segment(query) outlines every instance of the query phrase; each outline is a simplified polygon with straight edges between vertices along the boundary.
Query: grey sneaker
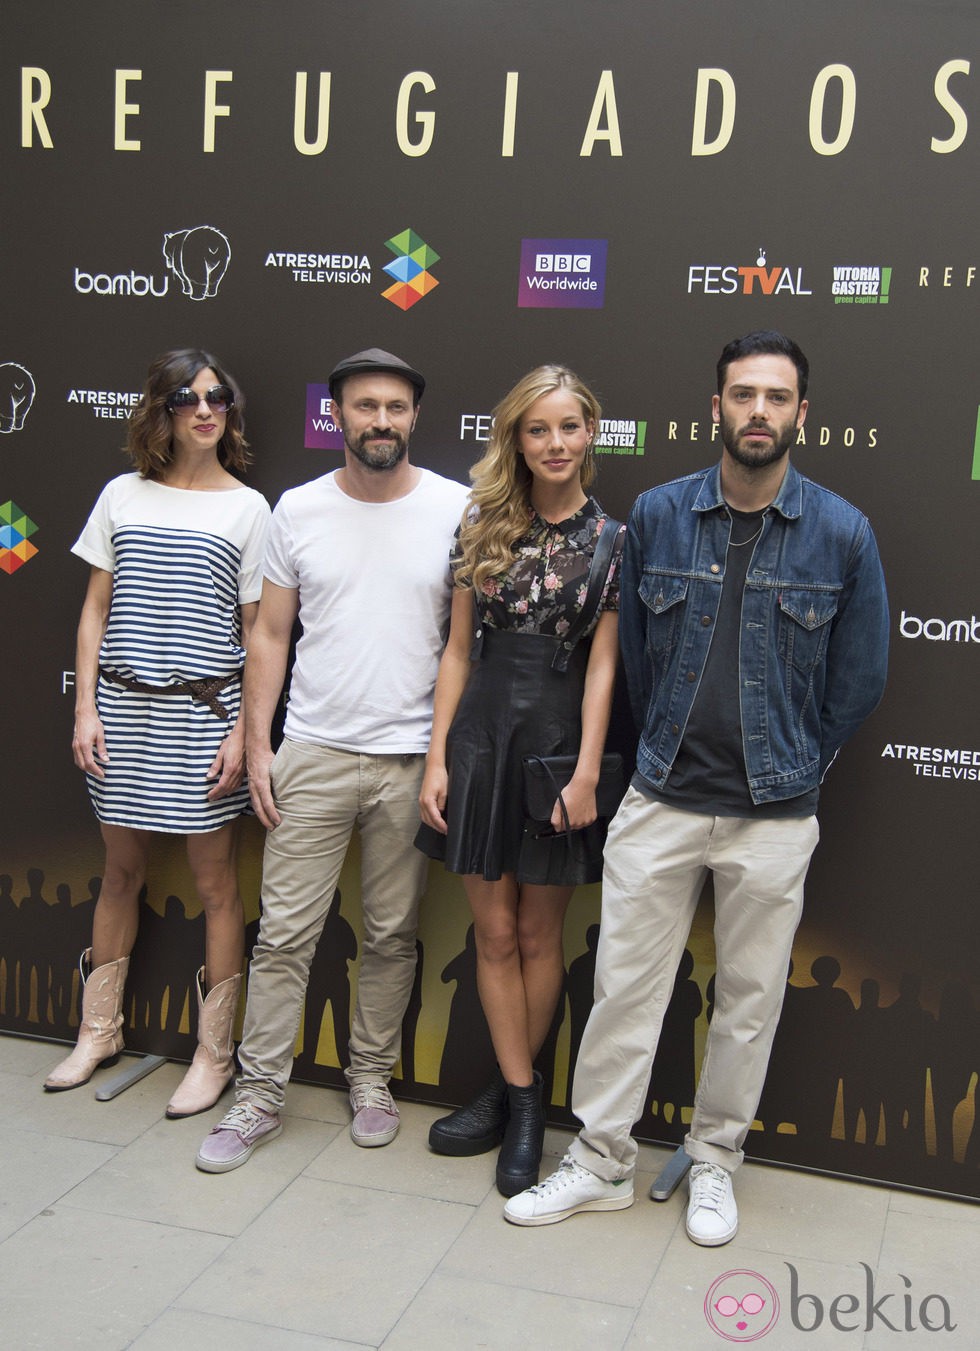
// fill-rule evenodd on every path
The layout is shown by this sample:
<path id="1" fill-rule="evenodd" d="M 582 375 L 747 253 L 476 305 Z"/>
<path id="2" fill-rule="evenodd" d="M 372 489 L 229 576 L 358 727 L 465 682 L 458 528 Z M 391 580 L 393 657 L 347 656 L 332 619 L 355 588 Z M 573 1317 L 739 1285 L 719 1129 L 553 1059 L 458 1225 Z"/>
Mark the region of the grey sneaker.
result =
<path id="1" fill-rule="evenodd" d="M 248 1102 L 235 1104 L 203 1141 L 195 1161 L 198 1169 L 211 1173 L 229 1171 L 244 1164 L 257 1146 L 278 1136 L 283 1129 L 279 1115 Z"/>
<path id="2" fill-rule="evenodd" d="M 621 1210 L 633 1205 L 634 1191 L 632 1177 L 613 1182 L 606 1181 L 577 1163 L 567 1152 L 558 1169 L 542 1182 L 511 1198 L 504 1207 L 503 1216 L 512 1223 L 523 1226 L 535 1226 L 559 1222 L 579 1212 Z"/>
<path id="3" fill-rule="evenodd" d="M 398 1132 L 400 1121 L 398 1108 L 385 1083 L 356 1083 L 350 1089 L 350 1101 L 353 1117 L 350 1129 L 351 1138 L 356 1145 L 363 1147 L 377 1147 L 386 1145 L 394 1139 Z"/>
<path id="4" fill-rule="evenodd" d="M 689 1179 L 689 1199 L 686 1222 L 687 1234 L 692 1241 L 703 1246 L 721 1246 L 735 1237 L 738 1226 L 738 1213 L 733 1193 L 732 1174 L 721 1166 L 703 1161 L 692 1166 Z"/>

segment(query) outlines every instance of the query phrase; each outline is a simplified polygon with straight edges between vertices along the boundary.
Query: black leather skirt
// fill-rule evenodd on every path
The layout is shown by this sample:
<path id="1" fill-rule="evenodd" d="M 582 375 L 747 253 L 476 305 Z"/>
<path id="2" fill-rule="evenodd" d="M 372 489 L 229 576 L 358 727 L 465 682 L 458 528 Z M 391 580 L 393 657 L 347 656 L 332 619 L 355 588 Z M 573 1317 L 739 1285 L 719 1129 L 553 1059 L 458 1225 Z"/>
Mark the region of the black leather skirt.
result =
<path id="1" fill-rule="evenodd" d="M 523 883 L 575 886 L 600 880 L 607 822 L 599 821 L 568 836 L 544 834 L 548 823 L 530 821 L 525 812 L 522 762 L 525 755 L 577 754 L 581 732 L 581 709 L 589 644 L 583 641 L 573 650 L 567 672 L 554 671 L 551 664 L 560 640 L 542 635 L 525 635 L 485 628 L 482 658 L 474 663 L 447 740 L 448 796 L 446 811 L 448 834 L 444 836 L 423 824 L 416 837 L 416 846 L 454 873 L 479 875 L 492 882 L 511 872 Z"/>

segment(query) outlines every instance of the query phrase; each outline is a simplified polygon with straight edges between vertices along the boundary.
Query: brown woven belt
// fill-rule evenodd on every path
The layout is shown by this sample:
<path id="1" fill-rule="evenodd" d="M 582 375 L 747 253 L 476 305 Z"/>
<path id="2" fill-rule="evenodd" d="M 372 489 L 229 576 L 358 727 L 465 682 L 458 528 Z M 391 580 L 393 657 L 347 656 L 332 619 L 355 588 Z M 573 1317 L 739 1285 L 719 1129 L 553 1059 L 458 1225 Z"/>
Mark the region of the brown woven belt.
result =
<path id="1" fill-rule="evenodd" d="M 229 717 L 228 709 L 217 698 L 218 693 L 239 676 L 241 671 L 222 677 L 211 677 L 165 685 L 154 685 L 139 681 L 108 670 L 100 666 L 99 671 L 104 678 L 134 692 L 149 694 L 173 695 L 177 694 L 190 695 L 194 701 L 204 703 L 220 718 L 226 721 Z"/>

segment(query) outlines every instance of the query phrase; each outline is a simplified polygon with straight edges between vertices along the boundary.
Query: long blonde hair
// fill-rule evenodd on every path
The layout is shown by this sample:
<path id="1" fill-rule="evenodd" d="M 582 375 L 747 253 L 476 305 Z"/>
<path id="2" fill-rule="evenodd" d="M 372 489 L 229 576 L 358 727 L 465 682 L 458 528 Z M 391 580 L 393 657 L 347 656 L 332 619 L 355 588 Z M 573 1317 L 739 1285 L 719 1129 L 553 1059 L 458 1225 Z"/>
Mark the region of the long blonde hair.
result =
<path id="1" fill-rule="evenodd" d="M 515 560 L 514 544 L 530 528 L 532 475 L 519 448 L 520 423 L 529 408 L 541 398 L 562 388 L 579 400 L 586 423 L 592 422 L 592 433 L 581 470 L 581 487 L 587 493 L 595 477 L 595 457 L 592 443 L 600 428 L 601 408 L 595 396 L 573 371 L 561 365 L 549 364 L 536 368 L 524 376 L 494 408 L 492 429 L 483 456 L 470 470 L 472 489 L 471 504 L 460 530 L 461 560 L 455 568 L 455 581 L 479 589 L 488 579 L 504 574 Z"/>

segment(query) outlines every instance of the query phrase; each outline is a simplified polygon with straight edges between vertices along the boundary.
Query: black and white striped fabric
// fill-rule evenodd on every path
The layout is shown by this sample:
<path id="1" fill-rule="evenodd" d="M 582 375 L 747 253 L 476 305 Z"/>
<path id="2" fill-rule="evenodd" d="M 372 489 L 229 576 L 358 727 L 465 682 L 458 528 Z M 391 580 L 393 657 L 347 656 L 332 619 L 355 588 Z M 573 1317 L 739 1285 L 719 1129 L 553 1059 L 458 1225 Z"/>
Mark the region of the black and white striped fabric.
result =
<path id="1" fill-rule="evenodd" d="M 107 485 L 73 552 L 113 574 L 112 605 L 99 659 L 103 669 L 144 683 L 163 686 L 216 676 L 236 676 L 218 695 L 229 715 L 227 721 L 188 694 L 140 694 L 100 676 L 96 702 L 104 726 L 109 759 L 103 780 L 88 775 L 89 792 L 99 821 L 134 828 L 182 834 L 214 830 L 241 814 L 248 802 L 247 786 L 213 804 L 206 799 L 214 781 L 206 777 L 224 738 L 237 719 L 241 697 L 240 604 L 258 599 L 269 510 L 262 496 L 247 488 L 217 493 L 180 490 L 127 475 Z"/>

